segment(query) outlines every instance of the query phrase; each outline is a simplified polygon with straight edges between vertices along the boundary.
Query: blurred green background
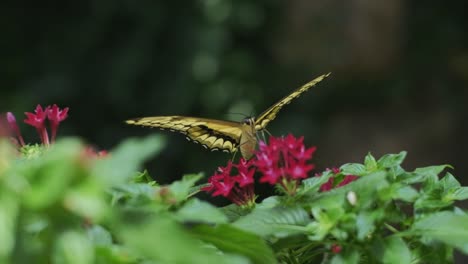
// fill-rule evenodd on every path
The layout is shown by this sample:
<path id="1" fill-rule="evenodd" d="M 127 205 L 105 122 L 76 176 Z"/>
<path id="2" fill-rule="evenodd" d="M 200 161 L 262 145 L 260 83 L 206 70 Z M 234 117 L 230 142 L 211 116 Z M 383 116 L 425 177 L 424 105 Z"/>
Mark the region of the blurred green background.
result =
<path id="1" fill-rule="evenodd" d="M 306 144 L 318 146 L 315 162 L 319 171 L 348 162 L 360 162 L 370 150 L 375 156 L 407 150 L 409 154 L 406 164 L 408 170 L 417 166 L 449 163 L 455 166 L 455 175 L 467 185 L 468 165 L 465 154 L 468 146 L 468 64 L 467 3 L 461 0 L 445 1 L 362 0 L 354 1 L 315 0 L 268 1 L 228 0 L 167 1 L 83 0 L 79 1 L 4 1 L 0 10 L 1 38 L 1 73 L 0 111 L 12 111 L 22 120 L 24 111 L 33 111 L 36 104 L 56 104 L 70 107 L 69 119 L 60 127 L 59 135 L 79 135 L 100 149 L 110 149 L 124 138 L 157 132 L 146 128 L 127 126 L 122 122 L 127 118 L 156 115 L 187 115 L 220 119 L 241 120 L 245 115 L 258 114 L 294 89 L 321 74 L 331 71 L 332 76 L 286 107 L 268 129 L 274 135 L 304 135 Z M 224 153 L 206 151 L 198 145 L 187 143 L 183 136 L 168 133 L 169 147 L 159 156 L 148 162 L 149 172 L 159 181 L 166 182 L 180 178 L 183 173 L 205 171 L 209 175 L 217 166 L 225 164 L 230 156 Z M 23 125 L 23 132 L 30 143 L 37 139 L 34 129 Z"/>
<path id="2" fill-rule="evenodd" d="M 101 149 L 109 149 L 128 136 L 140 136 L 158 131 L 125 125 L 123 121 L 127 118 L 156 115 L 185 115 L 234 120 L 241 120 L 245 115 L 258 114 L 294 89 L 321 74 L 331 71 L 332 76 L 286 107 L 268 129 L 274 135 L 304 135 L 306 144 L 318 146 L 315 161 L 319 170 L 349 162 L 360 162 L 369 150 L 376 156 L 408 150 L 407 169 L 419 166 L 448 163 L 456 167 L 455 173 L 466 185 L 468 170 L 465 154 L 468 144 L 467 88 L 468 78 L 468 21 L 466 1 L 414 1 L 392 0 L 329 1 L 321 0 L 266 1 L 228 0 L 164 1 L 83 0 L 79 1 L 20 1 L 2 4 L 0 19 L 2 27 L 0 111 L 12 111 L 22 120 L 24 111 L 32 111 L 36 104 L 56 104 L 70 107 L 69 119 L 60 127 L 59 135 L 78 135 Z M 184 173 L 203 171 L 210 173 L 231 158 L 225 153 L 206 151 L 196 144 L 187 143 L 183 136 L 168 133 L 169 147 L 159 156 L 149 162 L 148 167 L 152 175 L 163 182 L 178 178 Z M 22 126 L 28 142 L 37 139 L 33 128 Z"/>

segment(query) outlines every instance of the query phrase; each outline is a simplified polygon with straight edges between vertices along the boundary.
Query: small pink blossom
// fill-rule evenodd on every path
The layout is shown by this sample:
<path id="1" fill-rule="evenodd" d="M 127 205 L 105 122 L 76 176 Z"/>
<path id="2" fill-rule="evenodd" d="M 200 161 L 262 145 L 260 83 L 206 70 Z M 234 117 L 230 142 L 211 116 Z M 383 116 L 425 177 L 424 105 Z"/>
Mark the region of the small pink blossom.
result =
<path id="1" fill-rule="evenodd" d="M 51 141 L 54 142 L 55 140 L 59 124 L 67 118 L 67 116 L 69 108 L 67 107 L 61 110 L 60 109 L 55 103 L 52 107 L 47 107 L 47 111 L 46 109 L 48 119 L 50 123 L 51 133 Z"/>
<path id="2" fill-rule="evenodd" d="M 312 157 L 317 147 L 305 148 L 303 141 L 303 137 L 296 138 L 290 134 L 285 137 L 270 137 L 268 145 L 267 143 L 261 141 L 259 144 L 259 149 L 253 162 L 262 174 L 259 182 L 265 182 L 273 185 L 276 184 L 280 184 L 287 193 L 291 195 L 294 194 L 301 179 L 307 178 L 310 171 L 314 169 L 314 165 L 307 163 Z"/>
<path id="3" fill-rule="evenodd" d="M 255 202 L 254 185 L 254 177 L 255 169 L 250 167 L 252 166 L 251 161 L 247 161 L 241 158 L 238 164 L 234 164 L 229 160 L 227 167 L 219 167 L 216 173 L 208 179 L 208 186 L 202 188 L 203 191 L 212 193 L 212 196 L 223 196 L 240 206 L 253 206 Z M 233 168 L 237 168 L 237 173 L 233 173 Z M 231 174 L 235 174 L 232 177 Z"/>
<path id="4" fill-rule="evenodd" d="M 25 112 L 25 114 L 27 117 L 24 121 L 25 123 L 35 127 L 38 132 L 39 136 L 41 140 L 44 145 L 49 145 L 49 140 L 46 128 L 44 123 L 47 117 L 47 113 L 50 107 L 48 106 L 43 110 L 42 106 L 38 104 L 35 110 L 35 113 Z"/>

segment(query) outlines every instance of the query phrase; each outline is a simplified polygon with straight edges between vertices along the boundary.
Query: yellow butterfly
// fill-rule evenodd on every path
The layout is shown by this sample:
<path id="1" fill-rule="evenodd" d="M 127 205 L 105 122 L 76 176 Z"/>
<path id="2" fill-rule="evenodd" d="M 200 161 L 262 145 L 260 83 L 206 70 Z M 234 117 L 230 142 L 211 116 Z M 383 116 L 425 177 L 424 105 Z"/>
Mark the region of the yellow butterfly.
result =
<path id="1" fill-rule="evenodd" d="M 127 124 L 161 128 L 162 130 L 166 129 L 184 134 L 189 141 L 202 144 L 205 148 L 213 150 L 221 150 L 227 152 L 233 153 L 240 149 L 242 156 L 247 159 L 251 158 L 255 150 L 257 140 L 256 133 L 265 129 L 269 122 L 273 120 L 284 105 L 286 105 L 306 91 L 330 75 L 330 73 L 320 76 L 302 86 L 269 108 L 256 118 L 252 117 L 246 118 L 240 122 L 225 121 L 205 118 L 178 116 L 162 116 L 146 117 L 131 119 L 126 121 Z"/>

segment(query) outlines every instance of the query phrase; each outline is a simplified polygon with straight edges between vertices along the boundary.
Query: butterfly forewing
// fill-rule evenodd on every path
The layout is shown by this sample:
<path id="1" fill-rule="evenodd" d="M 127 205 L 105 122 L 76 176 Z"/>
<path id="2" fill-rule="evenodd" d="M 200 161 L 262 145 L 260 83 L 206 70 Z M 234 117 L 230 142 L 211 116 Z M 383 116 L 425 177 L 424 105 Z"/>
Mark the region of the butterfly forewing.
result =
<path id="1" fill-rule="evenodd" d="M 276 116 L 283 106 L 289 103 L 322 80 L 330 75 L 330 73 L 322 75 L 299 88 L 289 95 L 285 97 L 262 113 L 256 120 L 255 123 L 242 123 L 202 118 L 179 116 L 164 116 L 146 117 L 127 120 L 126 123 L 136 125 L 166 129 L 184 134 L 191 141 L 202 144 L 205 147 L 212 150 L 221 150 L 232 153 L 237 151 L 239 147 L 244 158 L 249 159 L 253 154 L 255 149 L 256 141 L 255 135 L 257 131 L 263 130 Z"/>
<path id="2" fill-rule="evenodd" d="M 290 103 L 294 99 L 298 97 L 312 87 L 330 75 L 330 73 L 320 76 L 302 86 L 287 96 L 283 98 L 278 102 L 269 108 L 261 114 L 256 118 L 255 127 L 255 131 L 259 131 L 265 128 L 268 124 L 270 122 L 274 119 L 283 106 Z"/>
<path id="3" fill-rule="evenodd" d="M 242 132 L 240 123 L 234 122 L 192 117 L 178 116 L 157 116 L 155 117 L 147 117 L 131 119 L 126 121 L 128 124 L 159 128 L 181 133 L 185 135 L 190 140 L 201 144 L 207 148 L 213 150 L 221 150 L 229 152 L 235 152 L 239 144 Z"/>

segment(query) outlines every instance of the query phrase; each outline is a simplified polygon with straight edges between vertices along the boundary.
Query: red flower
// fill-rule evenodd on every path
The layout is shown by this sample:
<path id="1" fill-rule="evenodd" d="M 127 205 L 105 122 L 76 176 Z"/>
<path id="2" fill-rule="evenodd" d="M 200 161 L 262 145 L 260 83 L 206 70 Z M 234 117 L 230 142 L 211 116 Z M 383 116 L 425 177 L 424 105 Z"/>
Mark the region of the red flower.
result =
<path id="1" fill-rule="evenodd" d="M 337 254 L 341 252 L 342 251 L 342 247 L 341 246 L 337 244 L 333 244 L 331 247 L 331 251 L 335 254 Z"/>
<path id="2" fill-rule="evenodd" d="M 43 110 L 41 106 L 39 105 L 38 104 L 35 110 L 35 114 L 29 112 L 25 112 L 27 119 L 24 120 L 25 123 L 35 127 L 38 132 L 39 136 L 41 140 L 44 145 L 48 145 L 49 144 L 49 140 L 46 128 L 44 123 L 46 118 L 47 118 L 47 113 L 50 107 L 49 106 L 44 109 L 46 110 Z"/>
<path id="3" fill-rule="evenodd" d="M 219 167 L 217 172 L 212 176 L 208 180 L 209 185 L 201 189 L 204 191 L 212 193 L 212 196 L 223 196 L 240 206 L 253 206 L 255 202 L 254 185 L 254 180 L 253 176 L 255 172 L 255 169 L 251 168 L 252 163 L 241 158 L 238 164 L 234 164 L 229 160 L 227 167 Z M 231 174 L 233 168 L 237 168 L 237 174 L 231 177 Z"/>
<path id="4" fill-rule="evenodd" d="M 6 117 L 8 123 L 10 128 L 16 135 L 18 139 L 19 143 L 20 146 L 24 146 L 25 144 L 19 128 L 17 124 L 15 116 L 11 112 L 7 112 Z"/>
<path id="5" fill-rule="evenodd" d="M 54 142 L 56 137 L 57 130 L 60 122 L 64 121 L 67 117 L 67 115 L 69 108 L 67 107 L 61 110 L 60 109 L 55 103 L 52 107 L 47 107 L 46 111 L 48 119 L 49 119 L 52 137 L 51 135 L 51 141 Z"/>
<path id="6" fill-rule="evenodd" d="M 335 185 L 334 181 L 335 177 L 332 177 L 325 183 L 321 185 L 320 190 L 321 192 L 329 191 L 334 188 L 337 188 L 348 184 L 353 181 L 357 179 L 359 177 L 352 175 L 345 175 L 342 181 L 340 182 L 335 186 Z M 337 168 L 332 168 L 331 171 L 336 175 L 333 176 L 335 176 L 340 173 L 340 170 Z M 321 174 L 319 174 L 315 176 L 321 176 Z M 330 169 L 327 168 L 326 170 L 329 171 Z"/>
<path id="7" fill-rule="evenodd" d="M 97 151 L 96 149 L 91 146 L 86 146 L 84 150 L 84 155 L 89 158 L 101 158 L 106 157 L 110 154 L 105 150 Z"/>
<path id="8" fill-rule="evenodd" d="M 269 144 L 262 142 L 259 143 L 259 150 L 256 154 L 256 159 L 253 161 L 259 170 L 264 175 L 260 178 L 260 182 L 266 182 L 270 184 L 280 184 L 287 193 L 294 194 L 300 180 L 308 177 L 308 173 L 314 168 L 314 164 L 308 164 L 307 161 L 311 159 L 317 147 L 306 148 L 303 143 L 303 137 L 297 138 L 290 134 L 288 136 L 278 138 L 270 137 Z"/>

